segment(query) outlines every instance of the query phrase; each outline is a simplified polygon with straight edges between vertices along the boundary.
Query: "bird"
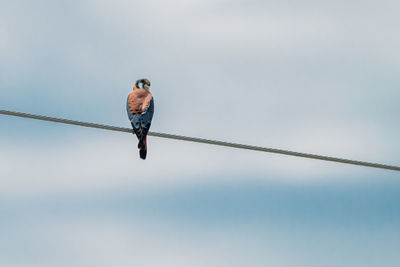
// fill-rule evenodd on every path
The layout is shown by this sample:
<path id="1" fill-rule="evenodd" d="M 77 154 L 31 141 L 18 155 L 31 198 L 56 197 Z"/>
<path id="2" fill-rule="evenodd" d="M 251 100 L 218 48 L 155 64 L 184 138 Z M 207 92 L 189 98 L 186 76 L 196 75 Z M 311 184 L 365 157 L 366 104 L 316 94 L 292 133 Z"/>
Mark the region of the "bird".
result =
<path id="1" fill-rule="evenodd" d="M 138 145 L 140 159 L 146 160 L 147 150 L 147 135 L 149 131 L 154 112 L 154 102 L 152 94 L 150 91 L 150 87 L 151 83 L 148 79 L 140 79 L 135 82 L 133 86 L 133 90 L 129 93 L 126 104 L 128 117 L 131 123 L 134 132 L 139 140 Z"/>

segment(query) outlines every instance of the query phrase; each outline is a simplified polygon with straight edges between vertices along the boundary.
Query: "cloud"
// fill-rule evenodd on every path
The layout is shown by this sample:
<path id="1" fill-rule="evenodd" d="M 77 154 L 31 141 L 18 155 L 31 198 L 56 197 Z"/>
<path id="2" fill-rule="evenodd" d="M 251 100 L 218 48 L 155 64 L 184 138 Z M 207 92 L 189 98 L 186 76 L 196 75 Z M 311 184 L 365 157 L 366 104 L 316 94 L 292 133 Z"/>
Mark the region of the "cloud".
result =
<path id="1" fill-rule="evenodd" d="M 359 263 L 380 261 L 382 254 L 388 263 L 396 262 L 399 240 L 398 222 L 400 214 L 396 210 L 398 199 L 398 178 L 385 180 L 365 179 L 362 185 L 348 180 L 343 183 L 291 184 L 280 182 L 258 182 L 244 181 L 236 183 L 229 183 L 215 181 L 185 186 L 176 186 L 171 189 L 143 191 L 136 188 L 90 194 L 57 194 L 18 198 L 2 198 L 0 209 L 3 215 L 0 225 L 0 264 L 10 266 L 24 266 L 37 264 L 41 266 L 85 266 L 89 265 L 104 266 L 126 266 L 127 262 L 136 265 L 157 266 L 165 262 L 167 266 L 242 266 L 251 262 L 253 266 L 262 266 L 271 262 L 278 266 L 288 266 L 296 257 L 296 264 L 303 266 L 342 263 L 346 266 L 353 266 L 355 257 Z M 370 260 L 364 255 L 372 255 Z"/>
<path id="2" fill-rule="evenodd" d="M 102 1 L 88 7 L 88 13 L 92 16 L 108 30 L 112 27 L 112 29 L 123 34 L 125 39 L 138 44 L 147 44 L 142 49 L 151 49 L 155 52 L 168 50 L 178 53 L 189 48 L 188 44 L 200 53 L 214 53 L 238 52 L 242 53 L 246 49 L 252 48 L 247 53 L 262 52 L 270 54 L 278 52 L 282 53 L 287 46 L 291 49 L 313 43 L 317 46 L 318 39 L 329 44 L 330 36 L 335 37 L 334 30 L 334 21 L 327 20 L 325 16 L 321 16 L 289 12 L 279 12 L 275 9 L 263 9 L 257 12 L 239 9 L 232 9 L 226 1 L 213 3 L 194 1 L 187 3 L 176 1 L 167 1 L 154 3 L 118 1 L 112 4 L 106 1 Z M 228 8 L 219 9 L 223 4 L 227 4 Z M 163 55 L 155 53 L 156 58 Z"/>
<path id="3" fill-rule="evenodd" d="M 170 1 L 39 1 L 5 1 L 0 11 L 0 108 L 129 127 L 125 112 L 125 100 L 134 80 L 145 76 L 151 78 L 156 107 L 152 130 L 396 165 L 400 155 L 398 90 L 399 4 L 394 1 L 334 1 L 214 1 L 210 0 Z M 399 243 L 396 183 L 398 174 L 393 172 L 284 156 L 154 138 L 149 138 L 149 158 L 142 162 L 138 157 L 136 138 L 130 135 L 20 119 L 0 117 L 0 124 L 0 227 L 0 265 L 9 266 L 124 266 L 128 265 L 165 266 L 290 266 L 314 266 L 367 264 L 379 265 L 383 256 L 388 264 L 396 263 Z"/>
<path id="4" fill-rule="evenodd" d="M 92 132 L 96 130 L 75 128 L 75 133 L 62 136 L 58 134 L 41 136 L 33 133 L 31 137 L 8 138 L 3 139 L 0 157 L 3 163 L 0 172 L 1 192 L 6 195 L 37 194 L 56 192 L 95 192 L 107 190 L 107 188 L 119 188 L 127 186 L 140 187 L 160 187 L 179 184 L 194 183 L 207 179 L 227 181 L 239 179 L 250 180 L 254 177 L 265 177 L 265 179 L 283 179 L 293 181 L 336 179 L 356 174 L 369 176 L 378 173 L 385 175 L 384 171 L 286 156 L 169 140 L 149 137 L 149 159 L 145 161 L 139 160 L 136 145 L 136 138 L 130 135 L 107 132 Z M 341 140 L 342 132 L 326 128 L 326 132 L 304 137 L 307 133 L 297 133 L 298 139 L 293 137 L 292 148 L 303 149 L 310 153 L 318 153 L 323 146 L 326 155 L 374 160 L 370 151 L 363 148 L 367 145 L 373 148 L 370 143 L 361 142 L 356 131 L 351 130 L 355 137 L 347 143 L 335 143 L 335 139 Z M 321 140 L 330 134 L 331 138 Z M 305 144 L 302 140 L 309 140 Z M 43 132 L 39 127 L 37 131 Z M 378 142 L 375 147 L 379 148 Z"/>
<path id="5" fill-rule="evenodd" d="M 0 63 L 6 77 L 0 81 L 4 89 L 0 93 L 2 106 L 22 111 L 124 126 L 128 126 L 125 111 L 125 100 L 134 78 L 149 75 L 153 82 L 156 110 L 152 130 L 348 158 L 393 164 L 398 156 L 396 115 L 400 111 L 395 100 L 398 94 L 395 65 L 380 56 L 380 50 L 393 53 L 398 37 L 390 34 L 396 21 L 390 13 L 386 18 L 382 13 L 387 7 L 372 10 L 365 7 L 354 17 L 352 12 L 339 8 L 348 3 L 336 3 L 331 7 L 306 1 L 297 6 L 290 2 L 279 5 L 254 1 L 249 4 L 239 1 L 158 1 L 154 2 L 102 1 L 71 2 L 61 7 L 44 0 L 49 6 L 8 3 L 3 11 L 1 32 L 6 35 L 7 56 L 15 67 Z M 104 188 L 112 183 L 120 185 L 134 181 L 144 183 L 151 181 L 164 182 L 165 173 L 174 181 L 192 179 L 205 172 L 229 175 L 233 173 L 265 173 L 297 179 L 317 177 L 330 172 L 332 177 L 346 175 L 353 167 L 288 157 L 190 144 L 183 144 L 154 139 L 155 148 L 151 147 L 152 163 L 137 162 L 134 138 L 115 141 L 114 137 L 94 136 L 84 131 L 81 139 L 68 146 L 51 142 L 35 145 L 36 139 L 27 147 L 18 145 L 16 140 L 20 135 L 4 134 L 2 156 L 7 164 L 1 172 L 8 179 L 2 188 L 12 191 L 46 188 Z M 47 138 L 65 137 L 66 132 L 43 129 L 32 122 L 27 126 L 20 125 L 20 131 Z M 1 129 L 17 129 L 9 124 Z M 378 35 L 369 33 L 371 26 Z M 76 131 L 71 128 L 64 128 L 69 133 Z M 375 20 L 369 21 L 369 15 L 374 15 Z M 144 168 L 135 169 L 137 163 Z M 131 150 L 124 146 L 131 144 Z"/>

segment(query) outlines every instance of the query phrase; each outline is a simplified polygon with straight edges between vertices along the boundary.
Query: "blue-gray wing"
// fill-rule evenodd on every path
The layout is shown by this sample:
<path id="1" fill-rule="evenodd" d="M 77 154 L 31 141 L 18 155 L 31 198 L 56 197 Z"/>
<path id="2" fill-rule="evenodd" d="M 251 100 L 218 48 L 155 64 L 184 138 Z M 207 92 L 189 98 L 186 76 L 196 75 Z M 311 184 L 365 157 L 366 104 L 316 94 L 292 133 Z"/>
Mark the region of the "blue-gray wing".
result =
<path id="1" fill-rule="evenodd" d="M 153 98 L 151 99 L 149 107 L 143 112 L 141 113 L 132 113 L 129 106 L 129 99 L 128 97 L 127 106 L 127 111 L 129 119 L 132 125 L 133 129 L 137 136 L 139 140 L 143 140 L 146 136 L 150 128 L 154 112 L 154 102 Z"/>

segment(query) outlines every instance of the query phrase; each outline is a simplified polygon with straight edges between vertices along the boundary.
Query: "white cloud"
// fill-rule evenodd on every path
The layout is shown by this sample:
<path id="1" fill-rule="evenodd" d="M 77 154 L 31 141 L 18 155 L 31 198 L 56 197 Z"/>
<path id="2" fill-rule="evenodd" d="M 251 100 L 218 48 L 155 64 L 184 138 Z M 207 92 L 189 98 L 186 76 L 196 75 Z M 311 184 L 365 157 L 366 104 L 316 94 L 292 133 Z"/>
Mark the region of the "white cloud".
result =
<path id="1" fill-rule="evenodd" d="M 244 233 L 238 233 L 237 229 L 233 230 L 222 229 L 223 233 L 219 231 L 211 236 L 205 228 L 201 229 L 203 236 L 194 229 L 190 232 L 184 229 L 165 224 L 155 223 L 143 223 L 136 221 L 124 222 L 119 218 L 114 220 L 61 220 L 48 220 L 44 223 L 30 225 L 31 229 L 35 231 L 30 236 L 18 236 L 23 243 L 21 247 L 26 251 L 17 260 L 9 256 L 0 260 L 0 264 L 11 266 L 33 266 L 23 264 L 39 262 L 41 266 L 91 266 L 161 266 L 181 267 L 216 266 L 242 266 L 255 251 L 244 245 L 248 238 Z M 31 259 L 27 252 L 34 253 L 35 257 Z M 281 257 L 274 253 L 275 260 Z M 32 246 L 32 242 L 36 244 L 40 243 L 40 246 Z M 261 248 L 255 250 L 259 256 Z M 254 266 L 261 266 L 260 262 Z"/>
<path id="2" fill-rule="evenodd" d="M 88 2 L 86 8 L 89 16 L 93 16 L 103 27 L 118 32 L 133 43 L 147 39 L 150 46 L 163 47 L 168 46 L 168 50 L 180 51 L 187 46 L 194 47 L 199 47 L 218 53 L 229 51 L 244 53 L 267 53 L 272 55 L 278 53 L 284 54 L 295 51 L 301 51 L 326 53 L 326 52 L 370 55 L 387 59 L 387 53 L 395 54 L 400 38 L 395 34 L 399 20 L 396 15 L 391 12 L 387 13 L 388 6 L 377 4 L 371 9 L 366 6 L 357 6 L 347 3 L 340 3 L 330 9 L 325 6 L 304 1 L 295 6 L 277 4 L 273 5 L 255 1 L 248 5 L 235 1 L 204 2 L 200 1 L 138 1 L 132 2 L 120 0 L 112 2 L 106 1 Z M 397 7 L 396 3 L 391 3 L 392 6 Z"/>
<path id="3" fill-rule="evenodd" d="M 16 139 L 10 140 L 4 139 L 0 156 L 2 167 L 0 171 L 0 190 L 4 195 L 80 191 L 101 191 L 128 186 L 136 188 L 154 187 L 203 182 L 208 179 L 218 180 L 249 179 L 278 179 L 301 180 L 337 178 L 351 174 L 370 174 L 373 170 L 360 167 L 351 167 L 346 165 L 265 153 L 190 143 L 149 137 L 149 152 L 147 161 L 139 160 L 135 137 L 125 134 L 111 134 L 107 132 L 89 137 L 87 130 L 80 130 L 76 130 L 79 135 L 73 142 L 65 140 L 60 136 L 57 140 L 41 141 L 36 145 L 19 144 Z M 374 134 L 368 135 L 364 129 L 343 125 L 338 130 L 333 127 L 321 127 L 320 130 L 288 132 L 286 137 L 272 136 L 269 140 L 276 141 L 274 148 L 280 148 L 295 151 L 364 160 L 373 160 L 380 146 Z M 293 140 L 285 146 L 281 140 Z M 269 146 L 255 141 L 250 144 Z"/>
<path id="4" fill-rule="evenodd" d="M 115 124 L 128 125 L 124 109 L 125 98 L 136 76 L 149 75 L 154 85 L 156 112 L 152 130 L 224 140 L 303 152 L 392 164 L 399 158 L 398 127 L 394 126 L 398 117 L 397 88 L 399 29 L 398 2 L 298 1 L 245 1 L 183 0 L 165 1 L 90 0 L 86 1 L 6 1 L 0 10 L 1 103 L 24 111 Z M 394 255 L 396 244 L 383 250 L 380 242 L 370 242 L 370 232 L 355 236 L 347 231 L 336 241 L 336 233 L 330 229 L 317 235 L 314 228 L 308 232 L 292 226 L 261 227 L 272 231 L 260 237 L 260 232 L 249 235 L 250 230 L 234 228 L 199 229 L 190 222 L 169 229 L 164 220 L 151 225 L 155 218 L 145 218 L 143 225 L 105 214 L 111 220 L 106 222 L 92 214 L 85 220 L 75 213 L 62 217 L 63 212 L 37 215 L 37 225 L 25 216 L 35 211 L 23 209 L 14 212 L 12 205 L 31 198 L 52 202 L 57 194 L 71 200 L 76 192 L 88 197 L 93 193 L 114 193 L 123 188 L 141 191 L 222 180 L 228 184 L 235 179 L 283 179 L 292 183 L 331 179 L 396 177 L 397 173 L 313 160 L 154 138 L 149 137 L 149 152 L 147 161 L 139 160 L 135 136 L 75 128 L 67 133 L 34 126 L 0 123 L 0 193 L 6 210 L 3 230 L 0 245 L 0 266 L 36 266 L 30 259 L 43 260 L 39 266 L 132 266 L 227 266 L 264 265 L 266 256 L 274 266 L 290 266 L 294 257 L 297 264 L 323 266 L 330 262 L 327 258 L 315 259 L 315 248 L 322 249 L 320 255 L 327 256 L 344 240 L 350 245 L 340 252 L 352 265 L 355 251 L 362 257 L 372 254 L 362 244 L 375 244 L 373 251 L 388 251 L 388 256 Z M 397 240 L 389 230 L 387 237 Z M 375 241 L 383 239 L 377 231 Z M 353 243 L 347 242 L 350 235 L 354 237 Z M 21 136 L 13 136 L 17 128 Z M 182 233 L 188 225 L 194 227 Z"/>
<path id="5" fill-rule="evenodd" d="M 12 238 L 8 240 L 0 240 L 0 246 L 7 242 L 9 247 L 17 244 L 18 249 L 0 259 L 0 265 L 13 267 L 32 266 L 104 266 L 122 267 L 127 266 L 165 266 L 170 267 L 227 266 L 265 266 L 271 264 L 275 266 L 289 266 L 294 264 L 298 266 L 319 266 L 332 264 L 346 266 L 354 266 L 354 259 L 362 263 L 379 263 L 383 251 L 389 265 L 396 262 L 399 231 L 391 229 L 380 229 L 372 233 L 363 229 L 339 226 L 334 228 L 322 226 L 318 227 L 301 227 L 292 222 L 287 225 L 276 225 L 268 221 L 257 227 L 251 224 L 245 225 L 217 225 L 187 224 L 183 223 L 171 224 L 167 221 L 132 219 L 109 216 L 105 218 L 87 217 L 82 218 L 62 216 L 58 218 L 43 218 L 27 224 L 17 220 L 11 229 Z M 5 232 L 5 237 L 11 237 L 9 232 Z M 379 242 L 383 238 L 389 242 Z M 372 258 L 364 258 L 368 253 Z M 367 242 L 371 245 L 363 246 Z"/>
<path id="6" fill-rule="evenodd" d="M 318 45 L 317 43 L 321 42 L 329 44 L 337 35 L 333 21 L 323 15 L 299 14 L 295 12 L 279 12 L 275 9 L 249 13 L 238 10 L 227 12 L 228 8 L 220 8 L 220 3 L 210 3 L 199 1 L 193 1 L 186 3 L 179 1 L 151 2 L 136 2 L 119 1 L 111 3 L 106 1 L 100 2 L 96 1 L 96 4 L 92 3 L 87 7 L 89 15 L 93 16 L 106 28 L 112 27 L 116 31 L 123 31 L 124 37 L 134 42 L 138 39 L 148 39 L 155 46 L 170 46 L 167 48 L 179 50 L 188 44 L 217 51 L 255 49 L 267 52 L 278 51 L 303 47 L 308 44 Z"/>
<path id="7" fill-rule="evenodd" d="M 396 51 L 397 34 L 390 37 L 396 21 L 391 15 L 385 20 L 382 14 L 375 14 L 375 20 L 369 21 L 370 12 L 362 11 L 354 19 L 351 12 L 317 6 L 313 9 L 282 6 L 267 7 L 257 3 L 253 9 L 239 7 L 232 2 L 194 1 L 89 1 L 72 3 L 73 8 L 64 11 L 53 6 L 48 7 L 53 13 L 34 5 L 11 6 L 8 10 L 10 15 L 0 18 L 13 26 L 13 30 L 0 30 L 9 36 L 6 43 L 13 62 L 18 63 L 17 57 L 35 68 L 27 70 L 21 66 L 10 81 L 19 91 L 11 91 L 11 95 L 22 95 L 14 105 L 48 107 L 49 115 L 77 113 L 84 120 L 96 116 L 118 122 L 125 118 L 124 107 L 125 96 L 130 89 L 133 74 L 151 73 L 155 79 L 156 114 L 153 125 L 153 130 L 220 139 L 284 149 L 374 161 L 385 161 L 396 157 L 396 136 L 390 133 L 394 128 L 373 125 L 367 116 L 360 118 L 352 114 L 371 109 L 371 103 L 380 106 L 378 119 L 387 117 L 388 112 L 396 103 L 383 103 L 364 93 L 365 73 L 358 66 L 360 57 L 353 62 L 346 57 L 363 46 L 369 65 L 381 50 L 390 54 Z M 25 148 L 3 139 L 4 146 L 0 154 L 7 166 L 0 171 L 2 190 L 9 192 L 51 190 L 87 190 L 135 183 L 152 184 L 181 181 L 219 174 L 251 173 L 261 175 L 296 177 L 317 177 L 328 172 L 332 175 L 346 173 L 351 168 L 322 162 L 222 148 L 157 140 L 150 144 L 149 162 L 138 161 L 134 137 L 120 139 L 95 137 L 79 141 L 69 146 L 52 143 L 50 148 L 33 145 Z M 32 88 L 21 88 L 19 82 L 25 77 L 29 84 L 37 69 L 43 78 L 32 81 Z M 69 66 L 64 69 L 54 69 L 53 58 Z M 36 59 L 49 60 L 48 64 L 36 65 Z M 50 12 L 53 23 L 48 23 L 43 17 Z M 370 79 L 379 82 L 382 78 L 378 72 Z M 39 55 L 31 55 L 30 44 Z M 13 103 L 6 97 L 2 97 L 3 103 Z M 81 28 L 73 28 L 68 22 L 73 17 L 72 24 Z M 345 63 L 356 63 L 351 69 Z M 23 20 L 23 14 L 32 21 Z M 47 48 L 55 48 L 50 54 Z M 130 141 L 131 149 L 125 147 Z M 57 17 L 61 12 L 65 17 Z M 43 85 L 53 85 L 43 89 Z"/>
<path id="8" fill-rule="evenodd" d="M 5 25 L 6 24 L 4 24 L 0 22 L 0 57 L 2 58 L 6 55 L 6 51 L 9 49 L 8 42 L 8 31 Z"/>

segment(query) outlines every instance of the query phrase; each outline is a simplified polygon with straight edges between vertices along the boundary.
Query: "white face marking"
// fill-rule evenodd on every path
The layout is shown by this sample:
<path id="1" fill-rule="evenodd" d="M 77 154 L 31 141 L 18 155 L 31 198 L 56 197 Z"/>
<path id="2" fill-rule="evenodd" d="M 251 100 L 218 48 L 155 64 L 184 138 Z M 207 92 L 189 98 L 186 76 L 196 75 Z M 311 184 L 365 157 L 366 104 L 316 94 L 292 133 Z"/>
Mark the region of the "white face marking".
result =
<path id="1" fill-rule="evenodd" d="M 149 85 L 145 84 L 143 86 L 144 89 L 149 90 Z"/>

